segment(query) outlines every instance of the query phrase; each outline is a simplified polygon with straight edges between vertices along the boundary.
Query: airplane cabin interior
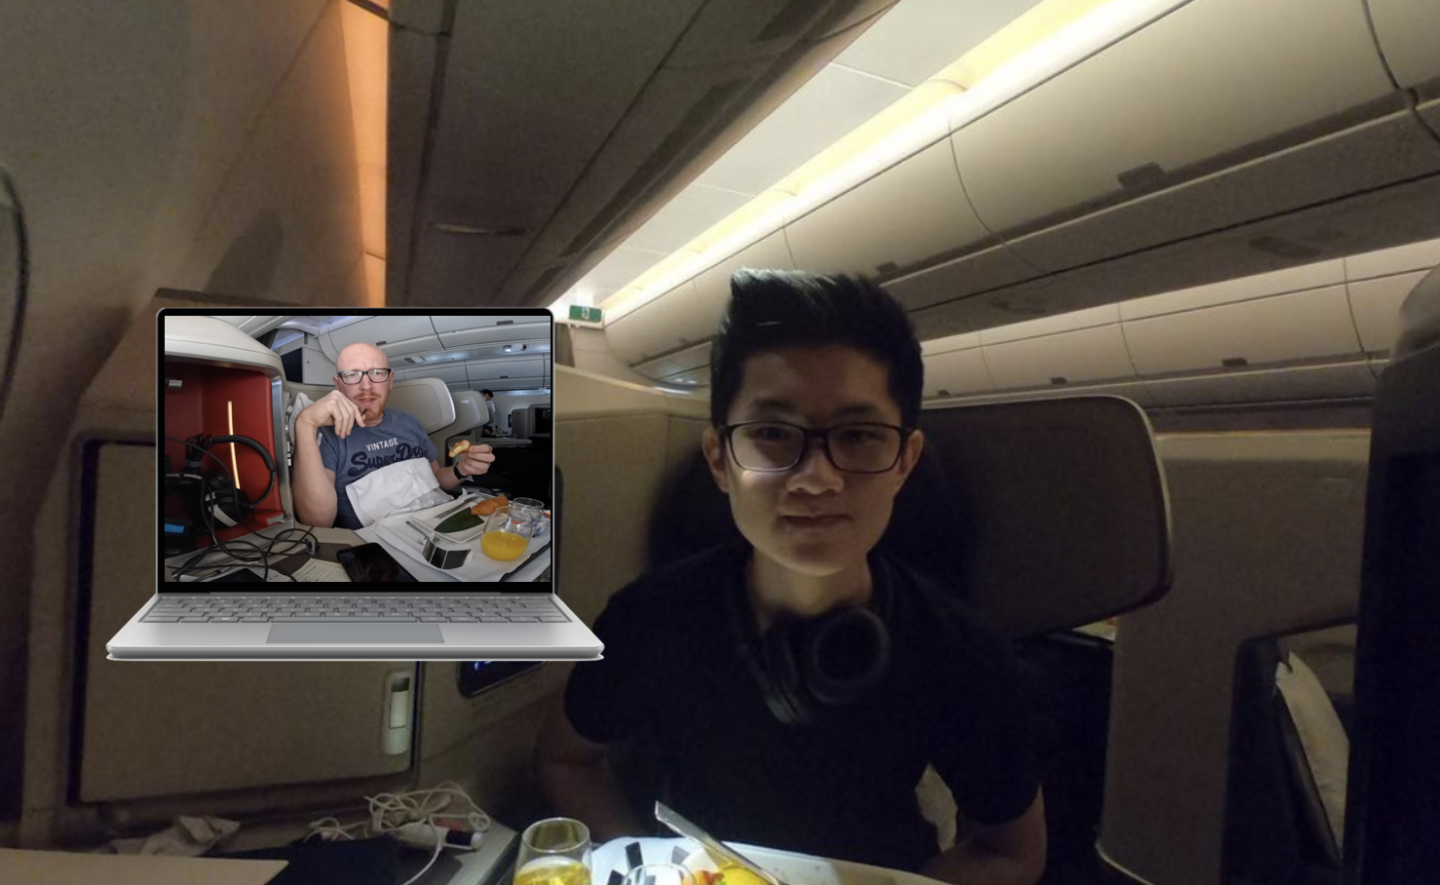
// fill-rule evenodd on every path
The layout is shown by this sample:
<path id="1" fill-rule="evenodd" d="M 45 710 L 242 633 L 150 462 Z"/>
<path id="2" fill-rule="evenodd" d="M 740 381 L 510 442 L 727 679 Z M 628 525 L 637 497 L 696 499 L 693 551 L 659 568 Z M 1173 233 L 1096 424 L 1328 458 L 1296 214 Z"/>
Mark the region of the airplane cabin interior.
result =
<path id="1" fill-rule="evenodd" d="M 536 734 L 579 661 L 112 661 L 105 643 L 193 551 L 299 521 L 294 491 L 297 414 L 336 389 L 340 350 L 361 343 L 384 354 L 394 375 L 390 403 L 417 419 L 446 469 L 458 443 L 492 447 L 494 467 L 460 487 L 544 502 L 554 536 L 517 580 L 549 582 L 574 616 L 592 625 L 619 587 L 739 532 L 702 456 L 716 328 L 742 267 L 865 275 L 902 304 L 922 346 L 924 451 L 878 548 L 944 585 L 998 629 L 1018 655 L 1044 792 L 1048 885 L 1419 885 L 1440 871 L 1440 668 L 1432 651 L 1440 613 L 1440 131 L 1440 4 L 1416 0 L 637 0 L 608 4 L 539 0 L 292 0 L 0 3 L 0 318 L 0 449 L 10 453 L 0 514 L 0 881 L 64 885 L 81 881 L 507 885 L 527 826 L 552 816 L 535 773 Z M 474 845 L 348 839 L 382 796 L 432 796 L 438 788 L 477 834 Z M 786 885 L 924 885 L 916 873 L 809 859 L 753 845 Z M 216 526 L 186 437 L 247 437 L 223 452 L 244 505 Z M 963 803 L 931 767 L 915 788 L 942 851 L 974 833 Z M 576 885 L 620 885 L 642 842 L 616 840 Z M 655 792 L 642 751 L 619 771 L 637 803 Z"/>

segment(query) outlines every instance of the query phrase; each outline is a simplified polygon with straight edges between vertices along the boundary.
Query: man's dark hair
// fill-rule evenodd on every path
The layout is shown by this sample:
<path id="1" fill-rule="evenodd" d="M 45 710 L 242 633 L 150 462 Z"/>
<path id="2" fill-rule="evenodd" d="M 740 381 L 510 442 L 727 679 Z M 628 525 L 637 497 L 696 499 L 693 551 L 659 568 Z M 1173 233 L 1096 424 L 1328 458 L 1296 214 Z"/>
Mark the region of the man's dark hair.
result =
<path id="1" fill-rule="evenodd" d="M 848 275 L 818 275 L 800 272 L 742 269 L 731 276 L 731 298 L 711 348 L 711 421 L 716 427 L 723 426 L 742 382 L 745 360 L 759 353 L 792 346 L 815 347 L 833 345 L 849 346 L 876 359 L 887 371 L 889 392 L 900 408 L 903 425 L 914 428 L 920 408 L 924 372 L 919 343 L 903 307 L 879 286 L 861 277 Z"/>
<path id="2" fill-rule="evenodd" d="M 492 397 L 494 396 L 493 391 L 489 389 L 482 389 L 478 392 L 480 392 L 484 395 Z"/>

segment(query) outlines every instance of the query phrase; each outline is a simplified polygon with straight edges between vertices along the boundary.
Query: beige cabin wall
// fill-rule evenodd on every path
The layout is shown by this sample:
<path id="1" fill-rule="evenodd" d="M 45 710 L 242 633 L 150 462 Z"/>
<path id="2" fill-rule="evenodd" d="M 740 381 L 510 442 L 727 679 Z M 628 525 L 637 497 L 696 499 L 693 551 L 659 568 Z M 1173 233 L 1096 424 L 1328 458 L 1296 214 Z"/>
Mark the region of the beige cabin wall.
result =
<path id="1" fill-rule="evenodd" d="M 1184 885 L 1219 882 L 1236 657 L 1247 640 L 1333 627 L 1357 617 L 1370 434 L 1360 431 L 1162 435 L 1157 446 L 1166 477 L 1173 523 L 1173 587 L 1159 603 L 1120 618 L 1113 676 L 1104 814 L 1099 844 L 1106 857 L 1148 881 Z"/>
<path id="2" fill-rule="evenodd" d="M 0 501 L 0 535 L 6 539 L 0 605 L 0 709 L 26 710 L 31 597 L 56 589 L 37 585 L 42 559 L 56 555 L 64 538 L 37 529 L 37 518 L 56 485 L 64 486 L 81 396 L 157 288 L 170 287 L 317 304 L 364 304 L 356 173 L 339 10 L 341 0 L 218 6 L 198 0 L 132 6 L 56 0 L 6 10 L 11 46 L 0 58 L 5 114 L 3 150 L 25 208 L 30 246 L 30 290 L 12 397 L 0 419 L 0 446 L 18 455 L 4 473 L 7 494 Z M 24 777 L 23 714 L 0 732 L 0 827 L 18 818 Z M 93 409 L 149 395 L 153 411 L 154 356 L 132 378 L 108 377 Z M 105 422 L 116 428 L 132 417 L 124 403 Z"/>
<path id="3" fill-rule="evenodd" d="M 570 353 L 573 358 L 573 368 L 622 381 L 648 386 L 652 384 L 651 380 L 635 372 L 611 351 L 602 329 L 571 325 L 569 329 Z"/>

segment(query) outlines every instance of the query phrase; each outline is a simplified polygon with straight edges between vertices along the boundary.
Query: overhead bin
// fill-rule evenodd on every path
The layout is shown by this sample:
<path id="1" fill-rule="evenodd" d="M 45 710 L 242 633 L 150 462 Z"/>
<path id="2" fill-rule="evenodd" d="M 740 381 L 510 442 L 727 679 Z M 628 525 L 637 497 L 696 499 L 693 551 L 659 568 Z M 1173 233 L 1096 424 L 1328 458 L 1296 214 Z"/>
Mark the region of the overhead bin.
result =
<path id="1" fill-rule="evenodd" d="M 322 349 L 332 360 L 338 358 L 339 351 L 350 344 L 363 342 L 375 344 L 390 357 L 441 349 L 441 343 L 429 316 L 384 315 L 365 317 L 352 322 L 331 327 L 328 332 L 319 338 Z"/>
<path id="2" fill-rule="evenodd" d="M 705 312 L 708 316 L 708 328 L 703 330 L 703 337 L 712 336 L 730 295 L 730 278 L 735 271 L 743 268 L 760 269 L 793 269 L 797 266 L 794 261 L 783 230 L 777 230 L 744 248 L 697 275 L 695 279 L 697 304 L 705 305 Z"/>
<path id="3" fill-rule="evenodd" d="M 922 357 L 925 368 L 923 394 L 925 399 L 941 398 L 991 392 L 995 388 L 983 358 L 979 333 L 969 333 L 922 345 Z M 937 343 L 942 349 L 933 349 Z"/>
<path id="4" fill-rule="evenodd" d="M 951 136 L 961 177 L 975 211 L 989 229 L 1008 235 L 1016 252 L 1044 270 L 1060 270 L 1315 202 L 1317 187 L 1337 196 L 1429 171 L 1440 158 L 1434 144 L 1395 156 L 1396 129 L 1415 134 L 1422 128 L 1395 93 L 1369 33 L 1363 6 L 1355 0 L 1190 0 L 1135 33 L 958 130 Z M 1265 170 L 1266 187 L 1237 187 L 1223 171 L 1304 143 L 1322 152 L 1331 177 L 1317 180 L 1304 150 Z M 1100 226 L 1054 242 L 1039 230 L 1113 206 Z M 1127 223 L 1124 204 L 1146 195 L 1142 215 Z M 1386 162 L 1339 162 L 1358 151 Z M 1343 130 L 1352 136 L 1337 140 L 1324 137 Z M 1388 115 L 1383 125 L 1358 125 Z"/>
<path id="5" fill-rule="evenodd" d="M 1367 397 L 1373 395 L 1376 378 L 1365 359 L 1343 363 L 1147 380 L 1142 385 L 1154 406 L 1165 408 L 1206 407 L 1267 403 L 1287 403 Z"/>
<path id="6" fill-rule="evenodd" d="M 981 332 L 985 360 L 997 390 L 1049 387 L 1057 388 L 1080 384 L 1111 383 L 1138 380 L 1126 350 L 1126 342 L 1121 332 L 1118 307 L 1111 305 L 1095 310 L 1079 311 L 1073 314 Z M 1105 318 L 1102 324 L 1094 324 L 1099 317 Z"/>
<path id="7" fill-rule="evenodd" d="M 782 230 L 776 230 L 653 300 L 607 324 L 604 330 L 612 352 L 632 367 L 710 339 L 714 334 L 730 295 L 730 275 L 742 267 L 761 269 L 789 269 L 794 267 Z"/>
<path id="8" fill-rule="evenodd" d="M 637 365 L 674 350 L 683 336 L 682 329 L 693 333 L 698 325 L 694 323 L 693 315 L 713 309 L 718 313 L 719 307 L 712 308 L 698 304 L 693 279 L 686 281 L 634 310 L 606 323 L 604 335 L 612 353 L 628 365 Z"/>
<path id="9" fill-rule="evenodd" d="M 699 368 L 708 368 L 711 345 L 708 341 L 656 360 L 637 365 L 633 367 L 636 372 L 649 378 L 662 379 L 684 372 L 689 372 Z"/>
<path id="10" fill-rule="evenodd" d="M 543 386 L 546 370 L 544 357 L 527 357 L 515 359 L 467 361 L 465 365 L 470 389 L 513 389 L 536 388 Z"/>
<path id="11" fill-rule="evenodd" d="M 1296 292 L 1318 289 L 1343 284 L 1346 280 L 1346 264 L 1344 259 L 1335 259 L 1220 282 L 1126 301 L 1118 305 L 1120 318 L 1134 320 Z"/>
<path id="12" fill-rule="evenodd" d="M 1370 17 L 1381 52 L 1400 87 L 1415 87 L 1429 84 L 1430 88 L 1421 92 L 1433 97 L 1440 93 L 1440 67 L 1440 54 L 1437 50 L 1437 37 L 1440 33 L 1440 5 L 1431 0 L 1367 0 Z"/>
<path id="13" fill-rule="evenodd" d="M 469 378 L 466 366 L 461 363 L 447 363 L 420 367 L 414 367 L 403 371 L 403 379 L 400 372 L 396 372 L 396 380 L 410 380 L 427 377 L 436 378 L 448 384 L 467 382 Z"/>
<path id="14" fill-rule="evenodd" d="M 1352 256 L 1345 258 L 1347 280 L 1352 281 L 1419 270 L 1428 270 L 1440 263 L 1440 239 L 1434 239 Z"/>
<path id="15" fill-rule="evenodd" d="M 450 349 L 519 340 L 538 339 L 548 339 L 547 318 L 539 315 L 509 317 L 489 315 L 438 315 L 432 317 L 434 328 L 443 347 Z"/>
<path id="16" fill-rule="evenodd" d="M 999 288 L 1039 276 L 1041 272 L 1018 257 L 1004 245 L 996 246 L 946 262 L 930 269 L 886 282 L 884 287 L 911 312 L 967 297 L 976 293 Z"/>
<path id="17" fill-rule="evenodd" d="M 708 385 L 710 378 L 710 368 L 706 366 L 668 376 L 660 380 L 667 384 L 682 387 L 696 387 Z"/>
<path id="18" fill-rule="evenodd" d="M 815 272 L 858 272 L 869 276 L 888 277 L 905 274 L 945 256 L 971 247 L 991 236 L 970 207 L 956 171 L 949 139 L 935 143 L 786 225 L 786 235 L 796 267 Z"/>
<path id="19" fill-rule="evenodd" d="M 1123 319 L 1122 328 L 1135 369 L 1143 376 L 1214 371 L 1324 359 L 1361 358 L 1360 344 L 1351 315 L 1345 286 L 1339 285 L 1321 289 L 1136 319 Z"/>
<path id="20" fill-rule="evenodd" d="M 1357 281 L 1348 285 L 1349 298 L 1356 328 L 1364 351 L 1369 354 L 1388 357 L 1399 330 L 1399 307 L 1415 286 L 1429 271 L 1424 270 L 1415 272 Z"/>

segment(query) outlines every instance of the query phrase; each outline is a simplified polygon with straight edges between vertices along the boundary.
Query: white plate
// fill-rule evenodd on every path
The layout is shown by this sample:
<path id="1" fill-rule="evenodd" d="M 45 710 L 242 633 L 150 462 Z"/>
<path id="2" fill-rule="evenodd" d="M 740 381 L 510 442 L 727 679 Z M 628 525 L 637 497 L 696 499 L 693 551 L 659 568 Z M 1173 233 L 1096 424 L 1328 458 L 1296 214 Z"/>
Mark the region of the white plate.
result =
<path id="1" fill-rule="evenodd" d="M 480 517 L 480 524 L 469 529 L 451 533 L 441 533 L 435 531 L 436 526 L 446 518 L 464 510 L 468 510 L 480 502 L 496 496 L 481 494 L 475 497 L 465 498 L 463 506 L 458 500 L 448 505 L 437 508 L 433 515 L 415 515 L 413 522 L 425 530 L 433 533 L 436 538 L 454 545 L 463 545 L 479 537 L 483 533 L 486 517 Z"/>
<path id="2" fill-rule="evenodd" d="M 789 885 L 933 885 L 934 880 L 908 872 L 737 843 L 733 843 L 735 849 Z M 631 867 L 626 850 L 631 843 L 638 843 L 642 863 L 680 863 L 693 870 L 719 870 L 713 860 L 691 840 L 678 838 L 621 838 L 597 846 L 592 855 L 592 885 L 613 885 L 621 880 L 610 875 L 616 871 L 621 878 Z"/>

